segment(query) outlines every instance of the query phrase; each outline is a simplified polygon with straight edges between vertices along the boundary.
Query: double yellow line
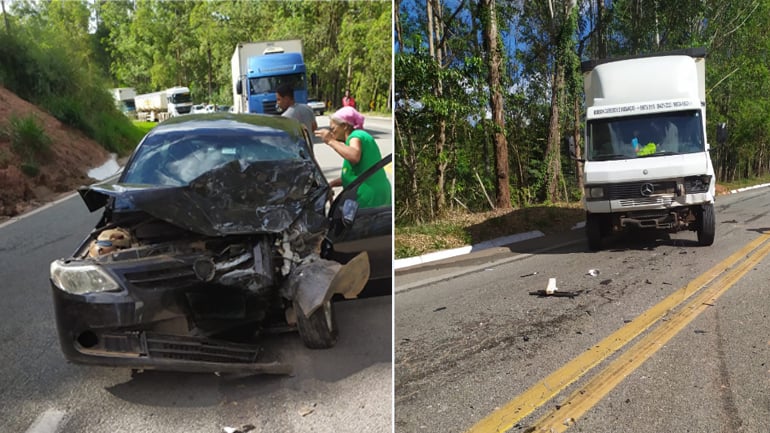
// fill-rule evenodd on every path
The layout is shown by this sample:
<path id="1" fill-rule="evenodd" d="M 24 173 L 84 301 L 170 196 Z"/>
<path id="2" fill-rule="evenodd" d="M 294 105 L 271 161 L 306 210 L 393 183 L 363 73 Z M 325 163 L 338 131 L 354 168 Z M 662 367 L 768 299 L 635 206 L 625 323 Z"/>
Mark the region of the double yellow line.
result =
<path id="1" fill-rule="evenodd" d="M 676 291 L 629 323 L 539 382 L 473 426 L 467 433 L 482 433 L 505 432 L 605 359 L 618 351 L 635 338 L 669 314 L 669 319 L 653 330 L 592 378 L 589 382 L 574 393 L 556 410 L 552 411 L 533 424 L 532 432 L 563 432 L 683 328 L 770 253 L 770 234 L 762 233 L 758 238 Z M 684 306 L 685 301 L 696 294 L 694 298 Z"/>

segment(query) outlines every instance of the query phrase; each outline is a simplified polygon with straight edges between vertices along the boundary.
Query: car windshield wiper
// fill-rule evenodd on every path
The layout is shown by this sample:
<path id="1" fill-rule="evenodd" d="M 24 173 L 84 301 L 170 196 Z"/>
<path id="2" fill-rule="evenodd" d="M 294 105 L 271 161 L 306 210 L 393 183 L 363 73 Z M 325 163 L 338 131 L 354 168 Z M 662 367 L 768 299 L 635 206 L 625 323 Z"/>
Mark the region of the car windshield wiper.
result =
<path id="1" fill-rule="evenodd" d="M 601 161 L 612 160 L 627 159 L 631 158 L 630 156 L 623 154 L 606 154 L 602 155 L 597 155 L 590 159 L 592 161 Z"/>

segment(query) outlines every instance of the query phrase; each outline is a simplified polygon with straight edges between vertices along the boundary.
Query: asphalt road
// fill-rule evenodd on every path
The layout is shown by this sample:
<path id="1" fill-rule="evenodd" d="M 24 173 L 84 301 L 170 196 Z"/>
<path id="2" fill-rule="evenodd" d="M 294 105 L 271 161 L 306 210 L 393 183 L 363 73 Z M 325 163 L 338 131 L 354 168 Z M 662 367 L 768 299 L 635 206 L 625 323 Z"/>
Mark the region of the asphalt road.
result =
<path id="1" fill-rule="evenodd" d="M 712 247 L 697 247 L 695 233 L 659 234 L 656 239 L 630 235 L 615 238 L 603 252 L 589 252 L 582 231 L 543 238 L 395 272 L 395 432 L 577 431 L 582 432 L 770 432 L 770 321 L 768 317 L 770 267 L 766 249 L 751 250 L 758 245 L 769 247 L 770 197 L 765 188 L 717 198 L 717 240 Z M 555 278 L 559 292 L 573 292 L 574 297 L 541 297 L 530 293 L 545 289 L 549 278 Z"/>
<path id="2" fill-rule="evenodd" d="M 257 432 L 390 432 L 392 424 L 392 296 L 378 296 L 337 303 L 337 316 L 340 334 L 336 347 L 329 350 L 306 350 L 296 333 L 282 334 L 265 340 L 266 350 L 294 366 L 293 376 L 262 376 L 240 377 L 146 371 L 135 375 L 125 369 L 80 366 L 67 363 L 60 352 L 54 321 L 48 274 L 49 263 L 56 258 L 68 256 L 96 223 L 100 213 L 89 214 L 79 197 L 71 197 L 30 215 L 0 226 L 0 343 L 0 364 L 4 367 L 0 375 L 0 432 L 186 432 L 223 432 L 225 427 L 255 426 Z M 392 148 L 389 119 L 367 123 L 381 146 Z M 327 173 L 339 172 L 341 159 L 321 162 Z"/>

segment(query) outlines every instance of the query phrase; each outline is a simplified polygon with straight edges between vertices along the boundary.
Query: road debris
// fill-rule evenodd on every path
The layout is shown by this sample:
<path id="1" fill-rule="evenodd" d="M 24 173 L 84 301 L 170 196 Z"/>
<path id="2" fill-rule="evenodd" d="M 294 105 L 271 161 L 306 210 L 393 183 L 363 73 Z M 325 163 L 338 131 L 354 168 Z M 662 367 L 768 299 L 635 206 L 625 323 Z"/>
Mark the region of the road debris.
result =
<path id="1" fill-rule="evenodd" d="M 547 294 L 545 290 L 539 290 L 533 291 L 528 293 L 533 296 L 544 297 L 561 297 L 574 298 L 583 292 L 582 290 L 574 291 L 557 291 L 551 294 Z"/>
<path id="2" fill-rule="evenodd" d="M 247 424 L 239 428 L 228 427 L 224 427 L 223 430 L 226 433 L 247 433 L 247 432 L 255 430 L 257 428 L 253 425 L 251 424 Z"/>
<path id="3" fill-rule="evenodd" d="M 304 406 L 299 410 L 299 414 L 303 417 L 307 416 L 313 413 L 315 409 L 316 405 L 317 404 L 313 402 L 311 406 Z"/>
<path id="4" fill-rule="evenodd" d="M 556 278 L 549 278 L 547 286 L 544 292 L 548 295 L 553 295 L 558 289 L 556 286 Z"/>
<path id="5" fill-rule="evenodd" d="M 446 307 L 439 307 L 435 309 L 434 308 L 433 312 L 437 312 L 440 311 L 445 310 L 448 308 Z"/>
<path id="6" fill-rule="evenodd" d="M 600 271 L 596 269 L 590 269 L 587 273 L 587 275 L 594 277 L 599 275 L 600 273 Z"/>
<path id="7" fill-rule="evenodd" d="M 608 279 L 601 281 L 600 284 L 603 285 L 607 285 L 611 283 L 612 281 L 612 279 Z"/>
<path id="8" fill-rule="evenodd" d="M 522 275 L 521 274 L 520 278 L 523 278 L 537 275 L 539 273 L 536 271 L 528 274 Z"/>

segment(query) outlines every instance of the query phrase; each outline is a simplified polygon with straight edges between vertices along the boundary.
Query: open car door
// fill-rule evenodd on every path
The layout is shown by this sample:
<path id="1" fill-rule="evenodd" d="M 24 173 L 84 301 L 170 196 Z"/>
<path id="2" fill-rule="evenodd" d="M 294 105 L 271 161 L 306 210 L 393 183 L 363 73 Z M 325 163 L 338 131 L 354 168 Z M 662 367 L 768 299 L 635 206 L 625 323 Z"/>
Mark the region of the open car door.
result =
<path id="1" fill-rule="evenodd" d="M 341 262 L 346 263 L 362 251 L 367 251 L 370 262 L 370 279 L 383 279 L 392 277 L 393 267 L 393 257 L 392 236 L 393 230 L 392 203 L 386 206 L 367 208 L 359 208 L 356 199 L 358 187 L 369 177 L 392 161 L 392 154 L 389 154 L 365 172 L 343 190 L 335 199 L 330 207 L 329 218 L 330 228 L 325 239 L 322 257 Z"/>

